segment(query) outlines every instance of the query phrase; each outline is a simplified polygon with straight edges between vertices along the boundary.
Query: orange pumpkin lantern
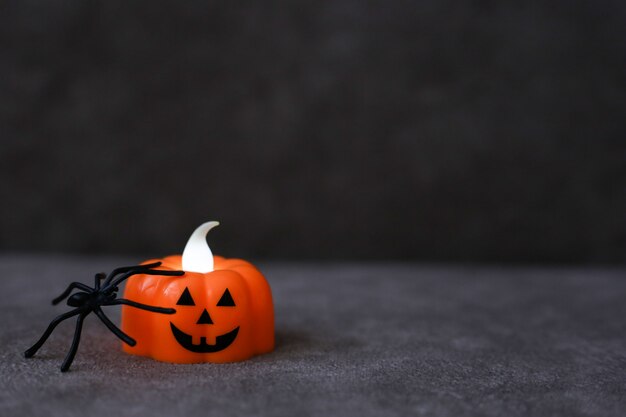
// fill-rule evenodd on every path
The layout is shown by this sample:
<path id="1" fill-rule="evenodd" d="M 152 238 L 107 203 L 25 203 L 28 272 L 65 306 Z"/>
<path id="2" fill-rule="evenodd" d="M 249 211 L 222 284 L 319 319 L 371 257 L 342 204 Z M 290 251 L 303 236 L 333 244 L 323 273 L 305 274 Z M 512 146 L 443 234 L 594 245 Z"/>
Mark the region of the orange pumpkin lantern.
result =
<path id="1" fill-rule="evenodd" d="M 193 233 L 182 255 L 169 256 L 158 260 L 163 263 L 158 269 L 173 270 L 185 270 L 185 275 L 178 276 L 135 275 L 127 281 L 124 297 L 138 302 L 176 309 L 176 313 L 171 315 L 159 315 L 122 306 L 122 330 L 137 340 L 135 347 L 123 344 L 124 351 L 133 354 L 151 357 L 161 361 L 181 363 L 214 362 L 218 363 L 240 361 L 256 355 L 272 351 L 274 346 L 274 320 L 271 290 L 263 275 L 249 262 L 238 259 L 226 259 L 212 254 L 206 242 L 206 234 L 218 222 L 210 222 L 202 225 Z"/>

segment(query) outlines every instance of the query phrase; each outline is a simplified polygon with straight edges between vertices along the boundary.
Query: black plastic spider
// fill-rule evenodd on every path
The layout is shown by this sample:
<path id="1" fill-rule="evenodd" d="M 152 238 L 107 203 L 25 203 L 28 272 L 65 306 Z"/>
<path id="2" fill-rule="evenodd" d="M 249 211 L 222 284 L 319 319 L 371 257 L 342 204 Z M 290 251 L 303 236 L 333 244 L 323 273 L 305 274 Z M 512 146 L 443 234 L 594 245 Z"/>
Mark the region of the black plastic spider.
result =
<path id="1" fill-rule="evenodd" d="M 173 314 L 177 311 L 172 308 L 166 308 L 150 306 L 121 298 L 117 298 L 118 285 L 131 276 L 137 274 L 172 276 L 182 276 L 185 271 L 175 271 L 157 270 L 151 269 L 160 266 L 162 262 L 156 262 L 151 264 L 123 267 L 113 270 L 107 277 L 105 273 L 99 273 L 95 275 L 95 283 L 94 288 L 79 282 L 72 282 L 64 292 L 52 301 L 53 306 L 57 304 L 67 297 L 67 305 L 76 308 L 53 319 L 46 330 L 38 341 L 24 353 L 26 358 L 32 357 L 43 345 L 59 323 L 78 314 L 75 332 L 70 350 L 65 358 L 61 367 L 62 372 L 69 370 L 78 348 L 84 318 L 92 312 L 121 340 L 131 346 L 136 344 L 135 340 L 120 330 L 102 311 L 101 306 L 118 305 L 122 304 L 156 313 Z M 71 291 L 76 288 L 81 290 L 69 296 Z"/>

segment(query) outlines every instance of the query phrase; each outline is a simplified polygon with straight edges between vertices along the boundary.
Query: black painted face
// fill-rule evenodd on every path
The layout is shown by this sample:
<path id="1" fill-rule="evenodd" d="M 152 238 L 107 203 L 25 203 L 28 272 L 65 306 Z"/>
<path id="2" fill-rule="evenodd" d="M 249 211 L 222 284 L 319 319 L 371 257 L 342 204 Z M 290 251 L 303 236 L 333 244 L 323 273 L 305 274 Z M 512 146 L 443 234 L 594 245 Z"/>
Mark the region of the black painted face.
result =
<path id="1" fill-rule="evenodd" d="M 194 344 L 192 340 L 192 336 L 182 331 L 171 322 L 169 323 L 173 334 L 176 340 L 183 348 L 196 353 L 214 353 L 225 349 L 232 344 L 236 338 L 239 331 L 239 326 L 227 333 L 217 336 L 215 344 L 208 344 L 205 337 L 201 337 L 199 344 Z M 176 305 L 179 306 L 194 306 L 196 305 L 188 288 L 185 288 Z M 218 307 L 235 307 L 235 303 L 229 290 L 227 288 L 216 305 Z M 206 308 L 202 312 L 196 324 L 201 325 L 213 325 L 213 322 Z"/>

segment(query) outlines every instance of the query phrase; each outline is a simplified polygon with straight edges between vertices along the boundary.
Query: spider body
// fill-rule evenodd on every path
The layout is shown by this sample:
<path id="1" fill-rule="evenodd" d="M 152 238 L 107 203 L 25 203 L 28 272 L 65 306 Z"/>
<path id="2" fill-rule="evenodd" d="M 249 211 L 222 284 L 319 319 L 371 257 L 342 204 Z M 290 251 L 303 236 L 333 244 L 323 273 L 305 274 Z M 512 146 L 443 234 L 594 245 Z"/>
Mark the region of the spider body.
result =
<path id="1" fill-rule="evenodd" d="M 63 321 L 72 317 L 77 316 L 75 332 L 71 347 L 61 367 L 62 372 L 69 370 L 79 345 L 84 318 L 92 312 L 121 340 L 131 346 L 136 346 L 136 341 L 117 327 L 104 313 L 101 307 L 112 305 L 124 305 L 161 314 L 174 314 L 176 309 L 151 306 L 121 298 L 117 298 L 118 286 L 132 275 L 139 274 L 152 275 L 179 276 L 183 275 L 185 271 L 158 270 L 153 268 L 160 266 L 160 261 L 150 264 L 117 268 L 108 275 L 101 273 L 95 274 L 94 287 L 78 282 L 71 283 L 62 294 L 55 298 L 51 303 L 55 305 L 67 298 L 67 305 L 74 308 L 52 320 L 47 329 L 36 343 L 24 353 L 27 358 L 32 357 L 46 341 L 58 324 Z M 71 294 L 73 289 L 79 289 L 76 293 Z"/>
<path id="2" fill-rule="evenodd" d="M 104 298 L 98 295 L 94 296 L 95 295 L 85 292 L 79 292 L 71 295 L 67 300 L 67 305 L 74 307 L 82 307 L 87 305 L 91 305 L 102 304 L 102 300 L 97 300 Z"/>
<path id="3" fill-rule="evenodd" d="M 96 292 L 91 293 L 83 291 L 72 294 L 67 300 L 67 305 L 73 307 L 89 307 L 94 308 L 102 305 L 109 301 L 116 299 L 116 293 L 109 295 L 104 294 Z"/>

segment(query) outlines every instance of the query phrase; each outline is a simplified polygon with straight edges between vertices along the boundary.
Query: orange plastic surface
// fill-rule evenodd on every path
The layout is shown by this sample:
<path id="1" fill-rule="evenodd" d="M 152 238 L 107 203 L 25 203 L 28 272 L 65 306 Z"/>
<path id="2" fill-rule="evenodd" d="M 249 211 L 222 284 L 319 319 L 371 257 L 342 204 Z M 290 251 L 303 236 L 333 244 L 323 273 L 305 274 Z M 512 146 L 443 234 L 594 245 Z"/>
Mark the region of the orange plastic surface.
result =
<path id="1" fill-rule="evenodd" d="M 271 289 L 261 272 L 248 262 L 240 259 L 226 259 L 215 255 L 214 260 L 214 271 L 207 273 L 187 272 L 182 276 L 164 276 L 136 275 L 129 278 L 126 284 L 124 298 L 148 305 L 175 309 L 177 313 L 170 315 L 150 312 L 124 305 L 122 309 L 122 330 L 138 342 L 134 347 L 123 344 L 124 351 L 131 354 L 146 356 L 165 362 L 186 363 L 213 362 L 217 363 L 241 361 L 256 355 L 272 351 L 274 347 L 274 316 Z M 149 260 L 144 263 L 159 261 L 163 264 L 158 269 L 181 270 L 181 255 L 175 255 L 160 259 Z M 178 305 L 186 288 L 196 305 Z M 217 306 L 224 295 L 227 288 L 235 305 Z"/>

